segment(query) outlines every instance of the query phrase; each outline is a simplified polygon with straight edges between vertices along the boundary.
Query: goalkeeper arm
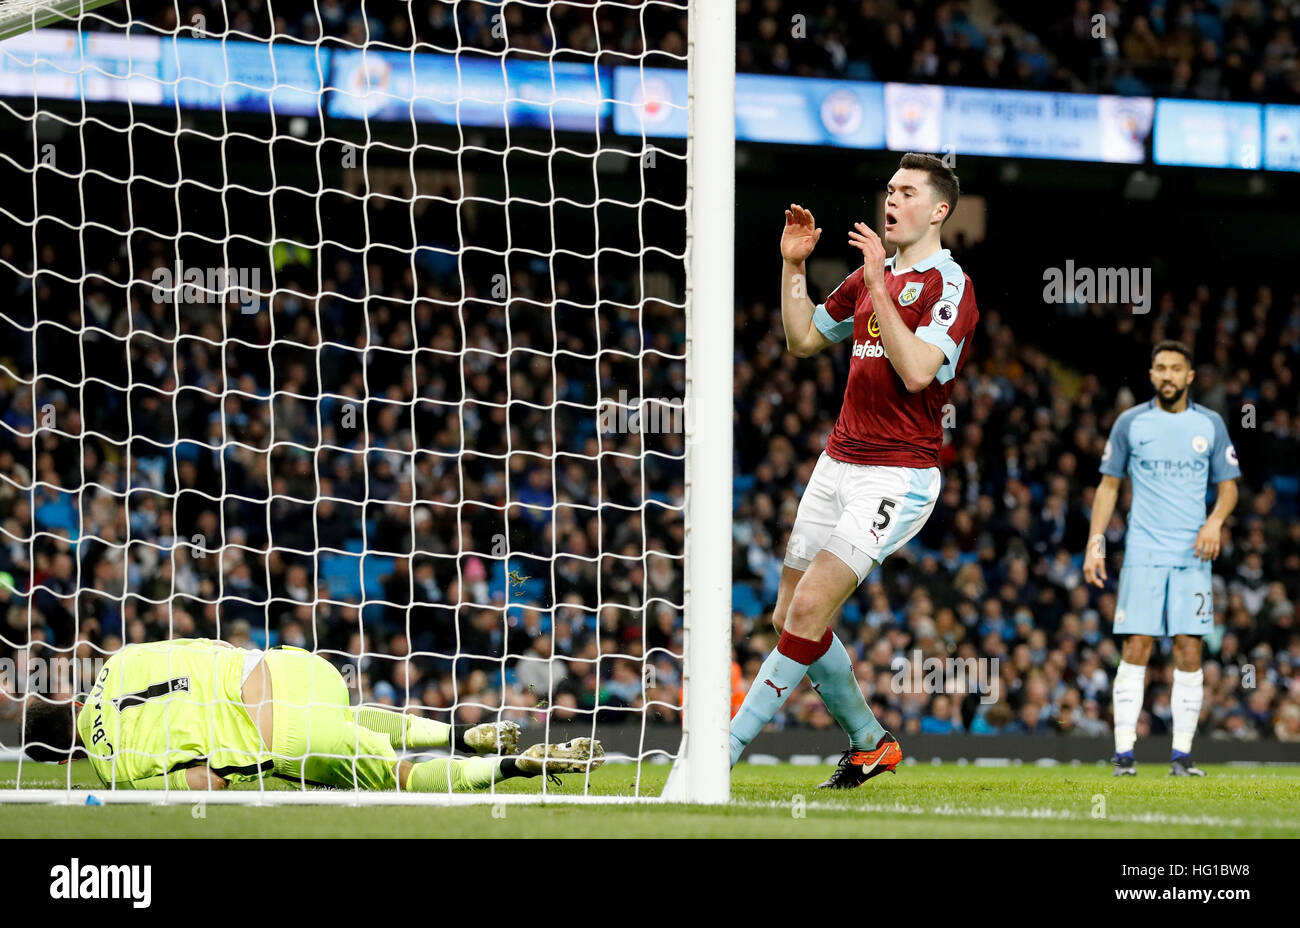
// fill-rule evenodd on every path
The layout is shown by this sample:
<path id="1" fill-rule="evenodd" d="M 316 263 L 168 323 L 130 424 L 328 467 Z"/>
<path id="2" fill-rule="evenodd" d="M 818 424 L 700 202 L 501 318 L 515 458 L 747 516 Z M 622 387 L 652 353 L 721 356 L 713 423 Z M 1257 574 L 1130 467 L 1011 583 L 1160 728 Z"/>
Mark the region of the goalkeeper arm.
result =
<path id="1" fill-rule="evenodd" d="M 193 790 L 224 789 L 228 782 L 214 773 L 204 764 L 176 770 L 169 773 L 127 781 L 117 784 L 117 788 L 136 790 L 162 790 L 166 789 L 186 791 Z"/>

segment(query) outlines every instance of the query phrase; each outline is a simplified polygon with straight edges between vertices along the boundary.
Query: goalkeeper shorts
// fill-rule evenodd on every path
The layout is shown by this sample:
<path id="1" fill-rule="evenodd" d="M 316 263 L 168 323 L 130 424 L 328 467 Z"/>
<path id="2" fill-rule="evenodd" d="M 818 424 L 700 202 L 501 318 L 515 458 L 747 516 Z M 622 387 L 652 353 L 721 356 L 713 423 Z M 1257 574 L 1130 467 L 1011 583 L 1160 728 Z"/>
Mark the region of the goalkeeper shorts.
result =
<path id="1" fill-rule="evenodd" d="M 919 532 L 933 511 L 943 481 L 938 467 L 923 469 L 881 465 L 861 465 L 839 461 L 822 452 L 800 501 L 783 564 L 805 572 L 819 551 L 825 548 L 849 566 L 861 584 L 873 567 L 901 547 Z"/>
<path id="2" fill-rule="evenodd" d="M 395 790 L 397 756 L 387 736 L 357 725 L 351 706 L 348 688 L 338 670 L 325 659 L 299 648 L 284 647 L 267 650 L 265 658 L 272 682 L 274 771 L 279 776 L 310 784 L 349 789 Z"/>

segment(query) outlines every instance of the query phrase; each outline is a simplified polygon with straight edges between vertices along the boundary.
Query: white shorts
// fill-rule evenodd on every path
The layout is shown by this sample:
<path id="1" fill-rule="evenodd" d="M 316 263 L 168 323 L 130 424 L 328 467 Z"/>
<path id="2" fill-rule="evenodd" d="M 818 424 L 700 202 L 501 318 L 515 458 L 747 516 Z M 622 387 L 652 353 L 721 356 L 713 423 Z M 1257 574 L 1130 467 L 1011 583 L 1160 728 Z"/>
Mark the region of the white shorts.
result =
<path id="1" fill-rule="evenodd" d="M 817 553 L 825 548 L 846 563 L 862 582 L 873 567 L 913 538 L 929 518 L 940 493 L 942 477 L 938 467 L 924 469 L 878 465 L 859 465 L 838 461 L 823 452 L 801 499 L 784 560 L 785 566 L 806 571 Z"/>
<path id="2" fill-rule="evenodd" d="M 253 649 L 248 651 L 244 659 L 242 672 L 241 687 L 246 684 L 258 665 L 264 658 L 265 652 L 259 649 Z"/>

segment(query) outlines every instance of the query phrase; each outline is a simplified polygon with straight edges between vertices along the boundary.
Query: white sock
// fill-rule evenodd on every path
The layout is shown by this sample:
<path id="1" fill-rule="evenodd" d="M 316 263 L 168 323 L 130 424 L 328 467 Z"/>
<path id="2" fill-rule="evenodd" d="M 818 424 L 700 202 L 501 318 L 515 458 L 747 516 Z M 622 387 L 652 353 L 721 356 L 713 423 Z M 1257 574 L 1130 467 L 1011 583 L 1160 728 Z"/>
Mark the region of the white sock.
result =
<path id="1" fill-rule="evenodd" d="M 1147 667 L 1122 661 L 1118 668 L 1113 687 L 1112 698 L 1116 752 L 1122 754 L 1133 750 L 1136 739 L 1136 728 L 1143 702 L 1145 673 Z"/>
<path id="2" fill-rule="evenodd" d="M 1175 669 L 1171 700 L 1173 731 L 1172 745 L 1175 752 L 1190 754 L 1193 739 L 1198 723 L 1203 697 L 1203 671 L 1186 672 Z"/>

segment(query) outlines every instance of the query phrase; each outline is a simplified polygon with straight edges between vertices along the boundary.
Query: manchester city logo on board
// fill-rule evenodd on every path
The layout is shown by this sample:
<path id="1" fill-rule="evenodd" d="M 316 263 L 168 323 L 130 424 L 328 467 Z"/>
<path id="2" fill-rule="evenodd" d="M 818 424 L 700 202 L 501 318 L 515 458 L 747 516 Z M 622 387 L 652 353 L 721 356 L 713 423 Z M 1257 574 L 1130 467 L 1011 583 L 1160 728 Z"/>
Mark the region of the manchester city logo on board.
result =
<path id="1" fill-rule="evenodd" d="M 906 306 L 916 301 L 919 297 L 923 289 L 923 284 L 918 282 L 914 282 L 906 285 L 899 295 L 898 301 L 900 306 Z"/>

